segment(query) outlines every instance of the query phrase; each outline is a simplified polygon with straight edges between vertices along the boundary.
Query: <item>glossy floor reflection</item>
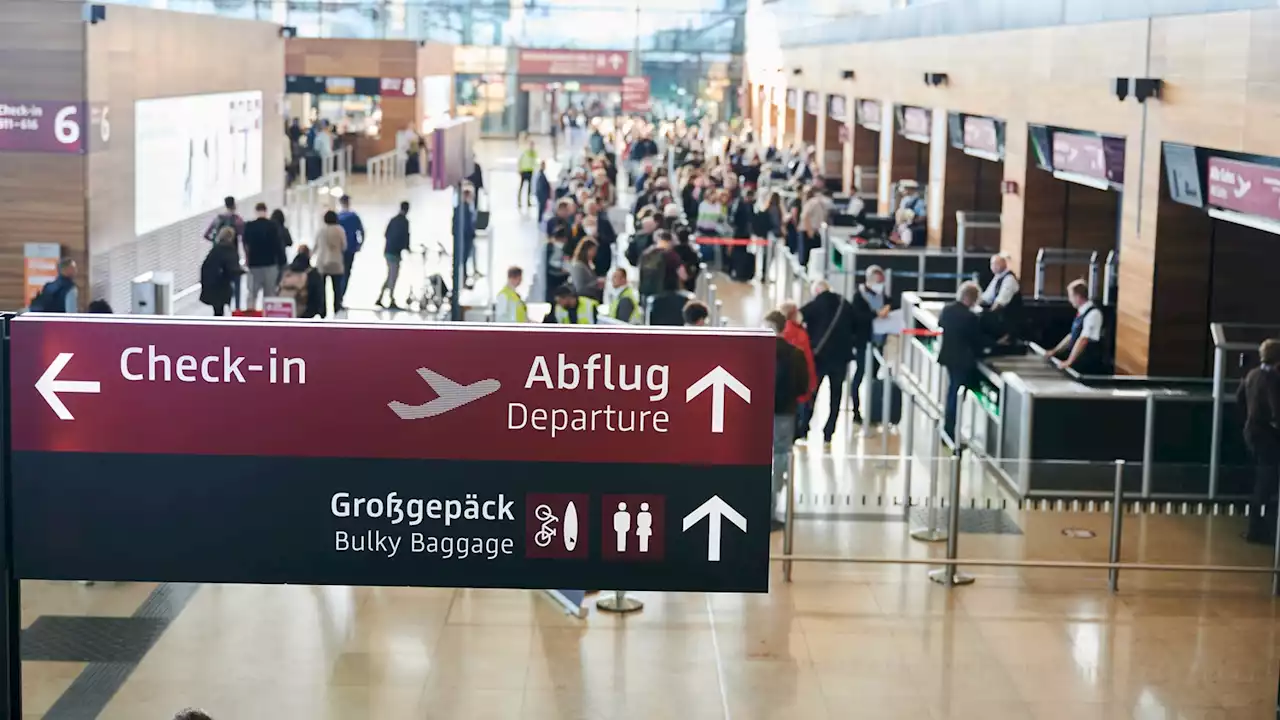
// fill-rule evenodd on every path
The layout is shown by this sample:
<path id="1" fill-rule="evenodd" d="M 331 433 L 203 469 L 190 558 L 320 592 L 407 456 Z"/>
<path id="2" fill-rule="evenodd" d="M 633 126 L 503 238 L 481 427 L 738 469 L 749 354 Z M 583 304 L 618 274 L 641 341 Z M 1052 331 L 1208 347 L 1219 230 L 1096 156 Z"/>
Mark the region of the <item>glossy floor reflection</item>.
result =
<path id="1" fill-rule="evenodd" d="M 66 658 L 23 663 L 24 717 L 166 720 L 184 706 L 202 706 L 217 720 L 401 720 L 847 720 L 1258 720 L 1274 716 L 1280 660 L 1280 626 L 1267 575 L 1124 572 L 1117 595 L 1108 594 L 1104 570 L 972 568 L 977 584 L 949 590 L 929 582 L 926 566 L 797 562 L 790 584 L 776 562 L 768 595 L 638 594 L 647 606 L 637 615 L 615 616 L 592 609 L 586 620 L 571 618 L 539 591 L 208 585 L 199 587 L 137 665 Z M 897 453 L 900 435 L 865 434 L 842 418 L 830 452 L 815 443 L 798 451 L 796 553 L 874 558 L 939 558 L 945 548 L 912 541 L 907 533 L 919 520 L 893 499 L 928 496 L 928 462 L 914 461 L 908 486 L 904 462 L 876 456 Z M 960 538 L 961 557 L 1101 561 L 1107 557 L 1110 520 L 1105 513 L 1009 510 L 996 519 L 981 515 Z M 1241 543 L 1239 517 L 1134 515 L 1124 519 L 1124 560 L 1266 567 L 1270 550 Z M 60 616 L 129 618 L 157 589 L 151 584 L 23 582 L 22 625 Z M 495 267 L 532 262 L 540 245 L 533 219 L 514 209 L 514 144 L 487 144 Z M 379 188 L 356 194 L 367 226 L 379 229 L 403 195 L 414 204 L 414 240 L 447 237 L 447 204 L 429 191 Z M 732 323 L 756 325 L 776 300 L 772 288 L 720 281 L 717 290 Z M 352 318 L 379 319 L 371 304 L 381 278 L 379 232 L 358 262 L 351 293 Z M 980 473 L 969 473 L 963 487 L 964 498 L 1000 500 L 1003 490 Z M 91 680 L 116 671 L 117 688 Z"/>

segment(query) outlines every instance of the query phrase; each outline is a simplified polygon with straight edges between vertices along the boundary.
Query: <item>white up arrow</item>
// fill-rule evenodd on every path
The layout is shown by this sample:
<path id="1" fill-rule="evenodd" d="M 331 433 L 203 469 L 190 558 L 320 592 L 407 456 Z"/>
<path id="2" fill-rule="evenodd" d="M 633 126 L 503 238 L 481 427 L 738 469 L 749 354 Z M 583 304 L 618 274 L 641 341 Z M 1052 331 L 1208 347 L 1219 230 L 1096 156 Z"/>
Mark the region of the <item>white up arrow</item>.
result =
<path id="1" fill-rule="evenodd" d="M 56 393 L 88 393 L 95 394 L 100 392 L 100 383 L 96 381 L 83 381 L 57 380 L 58 376 L 73 357 L 73 353 L 60 353 L 36 382 L 35 388 L 58 417 L 62 420 L 73 420 L 73 417 Z"/>
<path id="2" fill-rule="evenodd" d="M 727 388 L 747 403 L 751 404 L 751 394 L 749 389 L 721 366 L 717 366 L 687 389 L 686 396 L 686 402 L 690 402 L 708 389 L 712 389 L 712 410 L 711 433 L 724 433 L 724 409 L 725 389 Z"/>
<path id="3" fill-rule="evenodd" d="M 746 519 L 716 494 L 683 518 L 683 531 L 687 531 L 705 517 L 708 519 L 708 547 L 707 558 L 711 563 L 720 561 L 721 539 L 721 521 L 726 518 L 741 530 L 746 533 L 747 525 Z"/>

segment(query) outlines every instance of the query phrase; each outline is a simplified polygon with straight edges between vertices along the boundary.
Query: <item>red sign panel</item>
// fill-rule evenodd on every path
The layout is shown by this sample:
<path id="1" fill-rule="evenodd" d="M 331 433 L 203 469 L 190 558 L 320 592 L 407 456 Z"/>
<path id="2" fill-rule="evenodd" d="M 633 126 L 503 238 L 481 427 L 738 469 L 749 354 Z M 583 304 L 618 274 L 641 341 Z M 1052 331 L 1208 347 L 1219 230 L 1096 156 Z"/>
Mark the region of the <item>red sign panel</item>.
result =
<path id="1" fill-rule="evenodd" d="M 1280 168 L 1216 157 L 1208 159 L 1208 188 L 1210 204 L 1221 208 L 1280 221 Z"/>
<path id="2" fill-rule="evenodd" d="M 880 130 L 882 126 L 882 108 L 878 100 L 864 100 L 858 101 L 856 110 L 857 114 L 857 123 L 871 130 Z"/>
<path id="3" fill-rule="evenodd" d="M 380 78 L 380 87 L 381 95 L 385 97 L 403 97 L 410 98 L 416 96 L 418 88 L 415 78 Z"/>
<path id="4" fill-rule="evenodd" d="M 1105 180 L 1106 161 L 1101 137 L 1061 132 L 1055 132 L 1052 139 L 1053 153 L 1053 169 L 1070 172 Z"/>
<path id="5" fill-rule="evenodd" d="M 931 137 L 932 123 L 930 110 L 923 108 L 907 106 L 903 108 L 902 123 L 902 129 L 903 135 L 912 139 L 927 143 Z"/>
<path id="6" fill-rule="evenodd" d="M 769 464 L 772 453 L 773 336 L 759 332 L 702 332 L 556 327 L 342 325 L 259 320 L 132 320 L 26 315 L 13 322 L 10 369 L 14 451 L 30 451 L 547 462 L 657 462 L 704 466 Z M 253 418 L 253 428 L 240 426 L 245 417 Z"/>
<path id="7" fill-rule="evenodd" d="M 87 121 L 84 103 L 38 101 L 28 102 L 24 101 L 12 102 L 0 101 L 0 151 L 80 154 L 85 148 L 84 128 Z"/>
<path id="8" fill-rule="evenodd" d="M 1124 158 L 1125 142 L 1123 138 L 1091 135 L 1061 131 L 1055 131 L 1052 136 L 1053 158 L 1053 170 L 1064 171 L 1122 185 L 1124 177 Z"/>
<path id="9" fill-rule="evenodd" d="M 650 79 L 645 76 L 627 76 L 622 79 L 621 94 L 622 113 L 646 113 L 651 110 L 652 104 L 650 90 Z"/>
<path id="10" fill-rule="evenodd" d="M 996 121 L 991 118 L 972 116 L 965 116 L 963 126 L 963 140 L 965 148 L 992 155 L 998 155 L 1000 151 Z"/>
<path id="11" fill-rule="evenodd" d="M 626 77 L 628 70 L 630 53 L 625 51 L 553 50 L 521 49 L 518 55 L 518 73 L 522 75 L 579 76 L 595 76 Z"/>

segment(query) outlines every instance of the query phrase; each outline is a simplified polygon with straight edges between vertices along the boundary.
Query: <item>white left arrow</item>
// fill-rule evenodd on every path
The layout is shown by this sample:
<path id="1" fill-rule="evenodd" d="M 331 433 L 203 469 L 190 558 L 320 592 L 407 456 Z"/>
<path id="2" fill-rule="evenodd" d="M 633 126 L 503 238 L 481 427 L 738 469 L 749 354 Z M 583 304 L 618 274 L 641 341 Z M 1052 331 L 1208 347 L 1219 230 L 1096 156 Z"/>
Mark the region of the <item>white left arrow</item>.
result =
<path id="1" fill-rule="evenodd" d="M 712 408 L 711 433 L 724 433 L 724 410 L 725 389 L 727 388 L 748 404 L 751 404 L 751 394 L 749 389 L 721 366 L 717 366 L 687 389 L 686 396 L 686 402 L 690 402 L 708 389 L 712 389 Z"/>
<path id="2" fill-rule="evenodd" d="M 74 353 L 60 353 L 36 382 L 35 387 L 60 420 L 74 420 L 73 416 L 58 396 L 58 393 L 86 393 L 93 394 L 100 393 L 100 383 L 96 381 L 85 381 L 57 380 L 59 375 L 73 357 Z"/>
<path id="3" fill-rule="evenodd" d="M 721 539 L 721 519 L 727 519 L 745 533 L 747 526 L 746 519 L 717 495 L 715 495 L 683 518 L 683 531 L 687 531 L 705 517 L 708 521 L 708 551 L 707 558 L 711 563 L 720 561 Z"/>

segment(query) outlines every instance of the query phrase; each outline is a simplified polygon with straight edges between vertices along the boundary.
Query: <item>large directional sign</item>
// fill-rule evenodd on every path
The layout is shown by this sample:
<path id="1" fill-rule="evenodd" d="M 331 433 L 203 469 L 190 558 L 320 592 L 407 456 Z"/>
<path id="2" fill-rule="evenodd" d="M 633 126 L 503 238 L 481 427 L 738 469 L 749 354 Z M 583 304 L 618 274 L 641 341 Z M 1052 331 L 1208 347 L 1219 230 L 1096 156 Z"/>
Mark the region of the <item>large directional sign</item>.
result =
<path id="1" fill-rule="evenodd" d="M 23 315 L 11 323 L 12 489 L 15 565 L 21 578 L 542 588 L 585 587 L 694 591 L 767 591 L 774 338 L 759 331 L 724 332 L 593 327 L 411 326 Z"/>

